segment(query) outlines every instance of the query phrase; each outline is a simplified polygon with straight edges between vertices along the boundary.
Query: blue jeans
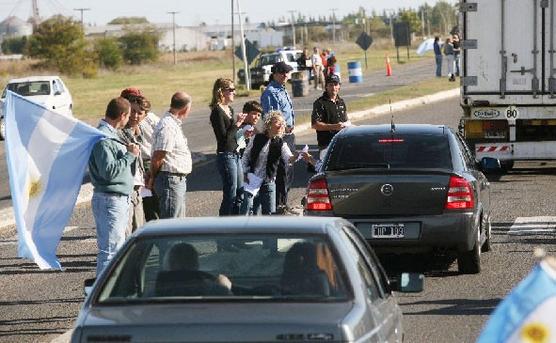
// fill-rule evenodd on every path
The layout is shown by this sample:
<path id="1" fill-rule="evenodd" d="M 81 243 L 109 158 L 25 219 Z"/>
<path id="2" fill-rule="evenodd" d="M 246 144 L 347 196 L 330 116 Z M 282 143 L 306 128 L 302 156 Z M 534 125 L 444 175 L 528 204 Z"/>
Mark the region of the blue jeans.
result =
<path id="1" fill-rule="evenodd" d="M 96 275 L 98 276 L 107 265 L 124 243 L 126 238 L 126 229 L 128 224 L 130 207 L 129 196 L 107 193 L 94 192 L 92 199 L 92 210 L 96 226 L 97 241 L 98 249 Z"/>
<path id="2" fill-rule="evenodd" d="M 154 183 L 154 189 L 159 201 L 160 218 L 178 218 L 186 216 L 186 176 L 184 175 L 173 174 L 165 171 L 161 171 L 156 176 Z"/>
<path id="3" fill-rule="evenodd" d="M 222 180 L 223 188 L 223 196 L 219 211 L 219 216 L 224 216 L 238 214 L 240 206 L 239 202 L 240 202 L 243 184 L 243 172 L 239 154 L 230 152 L 219 152 L 217 155 L 217 167 Z"/>
<path id="4" fill-rule="evenodd" d="M 276 212 L 276 184 L 273 182 L 268 182 L 264 181 L 257 195 L 258 199 L 259 199 L 263 215 L 269 215 Z M 241 205 L 240 214 L 245 215 L 251 214 L 253 205 L 253 195 L 245 190 L 243 193 L 244 197 L 243 201 Z"/>
<path id="5" fill-rule="evenodd" d="M 442 71 L 441 73 L 442 67 L 442 59 L 443 59 L 442 55 L 435 55 L 436 69 L 436 75 L 437 77 L 441 77 L 442 75 Z"/>

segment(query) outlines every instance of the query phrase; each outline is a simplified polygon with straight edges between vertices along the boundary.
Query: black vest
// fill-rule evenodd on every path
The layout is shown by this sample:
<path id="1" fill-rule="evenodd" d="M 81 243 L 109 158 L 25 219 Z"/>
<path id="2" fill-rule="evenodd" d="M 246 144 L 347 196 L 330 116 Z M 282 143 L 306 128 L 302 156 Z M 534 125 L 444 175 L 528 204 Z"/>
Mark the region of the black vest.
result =
<path id="1" fill-rule="evenodd" d="M 278 165 L 280 161 L 283 142 L 282 138 L 273 138 L 270 143 L 269 148 L 266 167 L 266 176 L 267 180 L 273 180 L 276 176 Z M 250 152 L 249 167 L 250 172 L 254 173 L 255 166 L 260 155 L 261 150 L 265 146 L 269 139 L 267 135 L 263 133 L 259 133 L 254 136 L 253 140 L 253 144 L 252 148 Z"/>

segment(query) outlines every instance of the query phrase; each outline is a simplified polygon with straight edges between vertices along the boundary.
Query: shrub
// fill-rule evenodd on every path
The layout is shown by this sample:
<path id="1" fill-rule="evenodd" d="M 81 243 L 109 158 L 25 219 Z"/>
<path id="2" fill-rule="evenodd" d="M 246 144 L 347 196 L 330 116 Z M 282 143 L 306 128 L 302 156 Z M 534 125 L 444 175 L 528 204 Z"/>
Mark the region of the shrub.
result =
<path id="1" fill-rule="evenodd" d="M 115 70 L 119 68 L 123 62 L 123 58 L 120 45 L 116 39 L 112 38 L 102 38 L 94 41 L 94 50 L 96 53 L 100 66 L 109 69 Z"/>
<path id="2" fill-rule="evenodd" d="M 8 38 L 2 41 L 1 45 L 1 49 L 4 54 L 23 54 L 27 43 L 27 36 L 23 36 L 21 37 Z"/>
<path id="3" fill-rule="evenodd" d="M 159 38 L 159 33 L 152 31 L 144 31 L 142 32 L 129 32 L 119 38 L 119 41 L 123 50 L 123 56 L 126 63 L 137 65 L 150 61 L 156 61 L 159 56 L 158 44 Z"/>

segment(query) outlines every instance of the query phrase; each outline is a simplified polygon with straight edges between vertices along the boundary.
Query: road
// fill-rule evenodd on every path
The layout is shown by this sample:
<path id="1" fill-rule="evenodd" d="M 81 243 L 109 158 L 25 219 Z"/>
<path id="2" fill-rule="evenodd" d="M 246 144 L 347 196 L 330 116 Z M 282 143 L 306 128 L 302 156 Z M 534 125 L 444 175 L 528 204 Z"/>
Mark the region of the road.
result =
<path id="1" fill-rule="evenodd" d="M 342 85 L 342 95 L 348 104 L 352 100 L 364 97 L 370 97 L 377 93 L 421 81 L 424 75 L 431 75 L 434 67 L 432 58 L 412 63 L 401 65 L 396 68 L 392 77 L 385 77 L 383 71 L 378 71 L 365 75 L 365 82 L 358 84 L 351 84 L 345 81 Z M 209 120 L 210 111 L 207 104 L 196 103 L 194 98 L 192 110 L 184 125 L 184 131 L 193 152 L 202 153 L 211 153 L 215 151 L 214 136 Z M 6 169 L 4 151 L 4 143 L 0 141 L 0 209 L 11 206 L 11 200 Z M 293 98 L 295 108 L 298 116 L 310 113 L 312 109 L 312 103 L 322 93 L 312 88 L 308 97 Z M 241 107 L 248 98 L 237 97 L 233 106 L 237 113 L 241 111 Z M 253 101 L 258 98 L 248 99 Z"/>
<path id="2" fill-rule="evenodd" d="M 483 271 L 477 275 L 457 275 L 455 264 L 448 258 L 413 258 L 411 264 L 402 261 L 382 260 L 389 267 L 424 270 L 426 275 L 425 291 L 419 294 L 397 295 L 403 311 L 406 342 L 437 342 L 442 343 L 474 341 L 492 310 L 516 283 L 525 276 L 534 264 L 533 249 L 539 246 L 554 254 L 555 235 L 516 235 L 527 231 L 526 223 L 544 221 L 546 227 L 555 229 L 556 217 L 540 218 L 555 213 L 555 205 L 549 194 L 556 194 L 554 178 L 556 163 L 538 163 L 519 164 L 509 174 L 491 177 L 493 212 L 493 251 L 483 254 Z M 30 262 L 16 259 L 16 239 L 13 233 L 0 239 L 0 308 L 0 342 L 22 342 L 49 341 L 70 329 L 83 299 L 82 292 L 82 280 L 94 276 L 96 245 L 90 209 L 84 203 L 76 209 L 59 248 L 59 256 L 66 271 L 40 271 Z M 205 216 L 216 215 L 221 197 L 219 178 L 214 163 L 214 155 L 210 155 L 206 162 L 196 166 L 188 181 L 188 215 L 193 216 Z M 397 123 L 435 123 L 457 127 L 459 112 L 456 97 L 442 102 L 396 113 L 393 120 Z M 309 174 L 301 164 L 297 166 L 295 187 L 292 191 L 291 205 L 299 204 Z M 298 144 L 316 144 L 314 133 L 298 136 Z M 361 121 L 356 124 L 390 122 L 390 116 Z M 439 269 L 449 265 L 447 272 Z"/>

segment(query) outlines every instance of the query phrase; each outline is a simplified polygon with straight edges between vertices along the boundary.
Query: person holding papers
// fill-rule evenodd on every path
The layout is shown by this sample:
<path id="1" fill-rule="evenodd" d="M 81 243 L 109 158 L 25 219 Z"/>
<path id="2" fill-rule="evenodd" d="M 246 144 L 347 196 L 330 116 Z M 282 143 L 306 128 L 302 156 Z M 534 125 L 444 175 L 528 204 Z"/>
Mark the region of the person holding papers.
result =
<path id="1" fill-rule="evenodd" d="M 92 210 L 96 226 L 98 251 L 96 272 L 98 276 L 121 247 L 125 241 L 130 207 L 129 201 L 134 181 L 132 167 L 140 153 L 138 145 L 132 143 L 126 145 L 118 137 L 118 130 L 124 128 L 129 120 L 130 112 L 130 104 L 128 100 L 118 97 L 110 101 L 106 109 L 105 118 L 101 120 L 98 129 L 106 134 L 107 138 L 96 143 L 89 159 L 89 169 L 91 181 L 94 188 L 92 199 Z"/>
<path id="2" fill-rule="evenodd" d="M 286 142 L 282 139 L 285 132 L 286 123 L 280 111 L 270 111 L 266 117 L 264 125 L 264 132 L 255 135 L 250 141 L 244 152 L 242 159 L 244 174 L 244 199 L 240 210 L 240 214 L 249 215 L 253 203 L 253 199 L 258 193 L 260 201 L 263 215 L 268 215 L 276 212 L 276 187 L 275 183 L 278 166 L 281 158 L 287 166 L 294 162 L 300 154 L 305 160 L 307 153 L 296 152 L 292 153 Z"/>

